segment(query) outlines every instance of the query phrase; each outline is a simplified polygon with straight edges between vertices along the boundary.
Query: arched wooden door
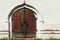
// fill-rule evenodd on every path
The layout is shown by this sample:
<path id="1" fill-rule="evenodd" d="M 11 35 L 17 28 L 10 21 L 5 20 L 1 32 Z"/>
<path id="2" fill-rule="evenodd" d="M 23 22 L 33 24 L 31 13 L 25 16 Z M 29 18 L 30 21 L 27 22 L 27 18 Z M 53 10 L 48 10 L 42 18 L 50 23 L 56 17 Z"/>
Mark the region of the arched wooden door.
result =
<path id="1" fill-rule="evenodd" d="M 36 36 L 36 18 L 34 14 L 35 12 L 29 9 L 24 7 L 25 8 L 22 8 L 18 10 L 13 13 L 11 18 L 12 22 L 11 21 L 12 25 L 12 37 L 21 38 L 35 38 Z"/>

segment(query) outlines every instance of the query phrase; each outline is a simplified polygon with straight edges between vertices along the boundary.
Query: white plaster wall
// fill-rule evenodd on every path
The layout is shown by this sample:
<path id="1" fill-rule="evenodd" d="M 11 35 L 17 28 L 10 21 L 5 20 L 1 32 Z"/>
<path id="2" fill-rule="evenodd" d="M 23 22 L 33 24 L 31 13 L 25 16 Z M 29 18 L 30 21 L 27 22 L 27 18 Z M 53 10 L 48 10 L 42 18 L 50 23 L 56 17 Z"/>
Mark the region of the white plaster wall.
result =
<path id="1" fill-rule="evenodd" d="M 42 32 L 39 30 L 44 29 L 60 29 L 60 0 L 26 0 L 26 3 L 31 5 L 35 7 L 38 11 L 39 12 L 38 15 L 37 28 L 38 29 L 37 34 L 37 38 L 41 38 L 39 37 L 45 38 L 53 36 L 54 37 L 60 37 L 60 34 L 55 34 L 57 35 L 52 34 L 54 35 L 48 34 L 39 34 Z M 8 15 L 13 8 L 18 5 L 23 3 L 23 0 L 0 0 L 0 30 L 8 30 L 8 23 L 6 23 L 8 20 L 7 21 Z M 42 14 L 45 22 L 44 24 L 41 23 L 40 20 L 42 20 L 41 16 L 42 18 Z M 59 26 L 55 26 L 57 27 L 53 26 L 47 26 L 52 24 L 53 24 L 55 24 L 53 25 L 59 24 Z M 1 37 L 9 37 L 7 35 L 3 36 L 4 35 L 0 36 Z"/>

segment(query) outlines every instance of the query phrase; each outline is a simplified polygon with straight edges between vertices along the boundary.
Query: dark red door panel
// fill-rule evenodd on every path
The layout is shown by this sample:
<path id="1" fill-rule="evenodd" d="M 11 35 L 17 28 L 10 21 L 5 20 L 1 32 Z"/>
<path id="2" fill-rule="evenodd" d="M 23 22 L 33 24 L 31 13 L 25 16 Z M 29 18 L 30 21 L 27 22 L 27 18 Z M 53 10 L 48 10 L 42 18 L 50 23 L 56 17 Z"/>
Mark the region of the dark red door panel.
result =
<path id="1" fill-rule="evenodd" d="M 23 7 L 22 9 L 16 11 L 14 14 L 12 14 L 12 22 L 11 22 L 12 23 L 12 33 L 13 33 L 13 37 L 19 37 L 20 38 L 20 37 L 29 37 L 30 38 L 30 37 L 36 37 L 36 18 L 34 14 L 35 12 L 32 11 L 33 10 L 27 9 L 27 8 L 24 9 Z M 23 15 L 23 13 L 26 13 Z M 25 15 L 25 16 L 24 16 Z"/>

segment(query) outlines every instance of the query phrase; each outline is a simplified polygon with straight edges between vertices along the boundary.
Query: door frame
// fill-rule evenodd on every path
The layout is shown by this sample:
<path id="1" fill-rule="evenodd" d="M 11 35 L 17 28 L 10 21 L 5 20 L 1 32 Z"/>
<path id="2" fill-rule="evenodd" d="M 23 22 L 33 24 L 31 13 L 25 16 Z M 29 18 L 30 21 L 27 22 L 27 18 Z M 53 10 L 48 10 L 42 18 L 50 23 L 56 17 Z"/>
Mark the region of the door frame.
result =
<path id="1" fill-rule="evenodd" d="M 8 24 L 9 34 L 9 38 L 12 38 L 12 23 L 10 22 L 12 22 L 11 18 L 13 13 L 18 10 L 24 7 L 25 7 L 31 10 L 36 13 L 38 13 L 36 10 L 30 7 L 26 6 L 18 7 L 19 5 L 17 7 L 13 8 L 9 15 L 8 16 Z M 34 14 L 36 17 L 37 19 L 37 14 Z"/>

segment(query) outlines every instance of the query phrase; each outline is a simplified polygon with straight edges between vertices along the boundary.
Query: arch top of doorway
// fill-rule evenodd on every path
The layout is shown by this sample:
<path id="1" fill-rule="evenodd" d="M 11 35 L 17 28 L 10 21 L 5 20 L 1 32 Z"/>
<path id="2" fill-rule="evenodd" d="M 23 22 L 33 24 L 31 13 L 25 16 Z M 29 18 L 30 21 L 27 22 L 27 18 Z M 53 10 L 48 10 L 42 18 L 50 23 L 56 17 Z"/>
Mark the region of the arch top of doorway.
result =
<path id="1" fill-rule="evenodd" d="M 34 8 L 34 7 L 25 3 L 23 3 L 24 4 L 18 5 L 11 10 L 11 12 L 9 13 L 8 18 L 9 19 L 12 14 L 17 9 L 22 7 L 25 7 L 26 6 L 29 7 L 28 10 L 29 8 L 32 8 L 32 9 L 36 10 L 34 11 L 32 10 L 32 11 L 36 13 L 37 12 L 38 12 L 36 8 Z M 31 9 L 30 9 L 31 10 Z M 35 11 L 36 11 L 36 12 Z"/>

